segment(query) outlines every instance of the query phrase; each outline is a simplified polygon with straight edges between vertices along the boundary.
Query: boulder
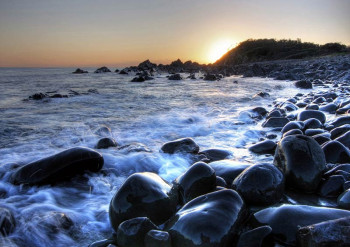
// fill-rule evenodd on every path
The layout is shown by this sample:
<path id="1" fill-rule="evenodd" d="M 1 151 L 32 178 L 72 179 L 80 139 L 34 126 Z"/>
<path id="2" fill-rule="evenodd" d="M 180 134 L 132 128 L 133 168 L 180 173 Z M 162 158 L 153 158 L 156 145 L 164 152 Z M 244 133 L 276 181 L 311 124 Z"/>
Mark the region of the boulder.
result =
<path id="1" fill-rule="evenodd" d="M 323 124 L 317 119 L 313 118 L 311 118 L 304 121 L 304 131 L 308 129 L 318 129 L 323 128 Z"/>
<path id="2" fill-rule="evenodd" d="M 325 169 L 326 162 L 324 154 L 320 146 L 313 138 L 302 135 L 285 136 L 278 144 L 275 152 L 274 163 L 285 174 L 286 184 L 289 187 L 300 190 L 304 192 L 312 192 L 316 190 L 321 179 L 322 174 Z"/>
<path id="3" fill-rule="evenodd" d="M 204 78 L 205 81 L 215 81 L 221 79 L 219 78 L 214 74 L 206 74 Z"/>
<path id="4" fill-rule="evenodd" d="M 135 77 L 130 81 L 133 82 L 144 82 L 145 80 L 146 79 L 142 76 L 137 76 L 139 77 Z"/>
<path id="5" fill-rule="evenodd" d="M 104 137 L 106 138 L 101 138 L 96 145 L 95 149 L 106 149 L 110 147 L 117 147 L 118 145 L 116 141 L 113 138 L 109 137 Z"/>
<path id="6" fill-rule="evenodd" d="M 303 132 L 301 130 L 297 129 L 293 129 L 291 130 L 290 130 L 284 133 L 282 137 L 285 138 L 283 137 L 294 135 L 303 135 Z"/>
<path id="7" fill-rule="evenodd" d="M 312 89 L 312 83 L 309 81 L 305 80 L 301 80 L 296 82 L 295 83 L 294 85 L 298 88 L 307 89 Z"/>
<path id="8" fill-rule="evenodd" d="M 277 145 L 274 141 L 269 140 L 265 140 L 265 141 L 260 142 L 249 147 L 249 151 L 254 152 L 252 153 L 263 154 L 274 154 L 275 150 L 275 149 Z"/>
<path id="9" fill-rule="evenodd" d="M 170 80 L 182 80 L 183 79 L 180 74 L 174 74 L 172 75 L 171 75 L 167 78 Z"/>
<path id="10" fill-rule="evenodd" d="M 94 71 L 94 73 L 105 73 L 110 72 L 112 71 L 108 69 L 108 68 L 104 66 L 102 67 L 101 67 Z"/>
<path id="11" fill-rule="evenodd" d="M 302 121 L 291 121 L 287 123 L 283 128 L 281 132 L 284 134 L 285 133 L 291 130 L 303 130 L 304 128 L 304 122 Z"/>
<path id="12" fill-rule="evenodd" d="M 33 162 L 21 167 L 12 174 L 12 182 L 15 184 L 26 184 L 31 185 L 52 184 L 72 178 L 77 175 L 87 171 L 94 172 L 98 172 L 103 166 L 104 160 L 101 154 L 91 149 L 82 147 L 75 147 L 49 157 Z"/>
<path id="13" fill-rule="evenodd" d="M 230 160 L 222 160 L 220 161 L 212 162 L 207 165 L 211 166 L 215 171 L 216 175 L 221 177 L 225 180 L 227 185 L 231 185 L 234 179 L 244 170 L 250 166 L 252 165 L 248 163 L 246 163 L 238 162 Z"/>
<path id="14" fill-rule="evenodd" d="M 205 155 L 205 156 L 209 162 L 212 162 L 222 160 L 230 157 L 231 155 L 232 157 L 232 152 L 228 151 L 229 150 L 215 149 L 206 149 L 208 150 L 204 150 L 200 152 L 199 151 L 199 155 Z"/>
<path id="15" fill-rule="evenodd" d="M 307 120 L 311 118 L 313 118 L 318 119 L 323 125 L 326 121 L 326 117 L 324 113 L 320 111 L 314 110 L 304 110 L 298 114 L 297 120 L 299 121 L 303 121 Z"/>
<path id="16" fill-rule="evenodd" d="M 83 70 L 79 68 L 78 68 L 73 72 L 71 73 L 76 74 L 81 74 L 88 73 L 88 71 Z"/>
<path id="17" fill-rule="evenodd" d="M 282 172 L 277 168 L 274 165 L 265 163 L 266 164 L 259 164 L 253 165 L 246 169 L 234 180 L 232 184 L 232 188 L 238 192 L 242 197 L 247 204 L 258 205 L 268 205 L 276 203 L 281 199 L 284 191 L 284 178 Z"/>
<path id="18" fill-rule="evenodd" d="M 328 130 L 330 130 L 341 126 L 346 124 L 350 124 L 350 116 L 341 116 L 343 117 L 339 117 L 332 121 L 328 122 L 327 122 L 326 126 Z"/>
<path id="19" fill-rule="evenodd" d="M 333 175 L 321 182 L 319 190 L 319 194 L 324 197 L 337 197 L 342 193 L 343 189 L 343 185 L 345 182 L 345 180 L 343 176 L 339 175 Z"/>
<path id="20" fill-rule="evenodd" d="M 246 217 L 246 213 L 244 203 L 238 193 L 232 190 L 226 189 L 225 189 L 203 195 L 194 199 L 186 204 L 166 223 L 165 228 L 171 235 L 173 247 L 218 246 L 233 246 L 237 240 L 237 234 L 242 224 Z"/>
<path id="21" fill-rule="evenodd" d="M 335 139 L 335 141 L 337 141 L 341 143 L 346 147 L 349 149 L 350 149 L 350 131 L 347 131 L 347 132 L 340 136 Z"/>
<path id="22" fill-rule="evenodd" d="M 146 59 L 148 60 L 146 60 L 138 65 L 138 68 L 142 70 L 151 70 L 157 68 L 157 65 L 151 62 L 149 61 L 151 60 Z"/>
<path id="23" fill-rule="evenodd" d="M 181 153 L 191 153 L 195 154 L 198 153 L 199 149 L 199 147 L 194 141 L 192 138 L 181 138 L 183 139 L 179 139 L 169 142 L 165 143 L 161 148 L 161 150 L 162 152 L 172 154 L 180 152 Z"/>
<path id="24" fill-rule="evenodd" d="M 262 127 L 283 127 L 290 121 L 287 118 L 283 117 L 271 117 L 267 119 L 262 125 Z"/>
<path id="25" fill-rule="evenodd" d="M 144 242 L 144 247 L 172 247 L 171 242 L 171 238 L 169 233 L 164 231 L 156 230 L 151 230 L 146 234 Z"/>
<path id="26" fill-rule="evenodd" d="M 350 152 L 348 148 L 347 148 L 341 143 L 337 141 L 329 141 L 322 146 L 322 149 L 325 155 L 326 161 L 328 163 L 338 164 L 345 163 L 350 163 Z"/>
<path id="27" fill-rule="evenodd" d="M 340 208 L 344 208 L 345 209 L 350 210 L 350 189 L 348 189 L 345 191 L 340 195 L 339 196 L 337 200 L 338 205 Z"/>
<path id="28" fill-rule="evenodd" d="M 115 194 L 110 203 L 109 212 L 109 216 L 112 227 L 116 230 L 123 221 L 137 217 L 148 217 L 153 222 L 158 225 L 163 223 L 171 217 L 175 213 L 178 200 L 177 192 L 173 189 L 162 179 L 157 174 L 146 172 L 142 173 L 135 173 L 129 177 Z"/>
<path id="29" fill-rule="evenodd" d="M 350 131 L 350 124 L 346 124 L 344 125 L 343 125 L 339 127 L 332 129 L 330 133 L 331 135 L 331 139 L 333 139 L 333 140 L 341 136 L 347 132 Z"/>
<path id="30" fill-rule="evenodd" d="M 333 103 L 329 103 L 329 104 L 321 106 L 319 109 L 321 111 L 326 112 L 331 114 L 335 114 L 337 107 L 337 105 Z"/>

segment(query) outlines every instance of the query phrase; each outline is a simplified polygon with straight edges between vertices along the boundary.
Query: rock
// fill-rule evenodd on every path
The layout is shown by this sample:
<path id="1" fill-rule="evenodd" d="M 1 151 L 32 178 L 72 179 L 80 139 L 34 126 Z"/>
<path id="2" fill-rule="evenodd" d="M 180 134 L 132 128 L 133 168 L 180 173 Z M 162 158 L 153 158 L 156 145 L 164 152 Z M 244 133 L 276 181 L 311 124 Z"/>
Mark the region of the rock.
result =
<path id="1" fill-rule="evenodd" d="M 168 232 L 157 230 L 151 230 L 146 234 L 144 242 L 144 247 L 172 247 L 171 242 L 171 238 Z"/>
<path id="2" fill-rule="evenodd" d="M 268 226 L 261 226 L 243 233 L 243 234 L 240 235 L 237 247 L 261 247 L 266 245 L 263 245 L 264 239 L 272 232 L 272 228 Z"/>
<path id="3" fill-rule="evenodd" d="M 328 130 L 330 130 L 341 126 L 346 124 L 350 124 L 350 116 L 341 116 L 343 117 L 339 117 L 332 121 L 328 122 L 326 126 Z"/>
<path id="4" fill-rule="evenodd" d="M 199 146 L 195 143 L 193 139 L 189 138 L 181 138 L 183 139 L 179 139 L 169 142 L 165 143 L 161 148 L 161 150 L 162 152 L 172 154 L 180 152 L 181 153 L 194 153 L 194 154 L 198 153 L 199 149 Z"/>
<path id="5" fill-rule="evenodd" d="M 226 188 L 227 187 L 227 183 L 226 182 L 222 177 L 216 176 L 216 186 L 218 186 Z"/>
<path id="6" fill-rule="evenodd" d="M 284 179 L 283 175 L 279 169 L 274 166 L 270 164 L 264 163 L 266 164 L 258 164 L 251 166 L 243 171 L 232 183 L 232 188 L 238 192 L 242 197 L 247 204 L 258 205 L 268 205 L 273 204 L 279 201 L 282 197 L 284 190 Z"/>
<path id="7" fill-rule="evenodd" d="M 157 65 L 153 63 L 149 62 L 151 61 L 147 59 L 148 60 L 146 60 L 138 65 L 137 67 L 142 70 L 149 70 L 156 69 L 157 67 Z"/>
<path id="8" fill-rule="evenodd" d="M 295 111 L 299 109 L 298 106 L 297 106 L 294 104 L 290 102 L 286 101 L 286 103 L 285 101 L 281 107 L 281 109 L 283 109 L 287 112 Z"/>
<path id="9" fill-rule="evenodd" d="M 163 223 L 171 217 L 175 213 L 178 200 L 176 192 L 162 179 L 157 174 L 146 172 L 142 173 L 135 173 L 128 178 L 113 197 L 110 203 L 109 212 L 110 221 L 114 229 L 117 230 L 120 223 L 126 220 L 138 217 L 148 217 L 153 222 L 158 225 Z"/>
<path id="10" fill-rule="evenodd" d="M 267 119 L 262 125 L 262 127 L 283 127 L 290 121 L 286 118 L 282 117 L 271 117 Z"/>
<path id="11" fill-rule="evenodd" d="M 323 125 L 326 121 L 326 117 L 324 113 L 320 111 L 314 110 L 304 110 L 298 114 L 297 120 L 300 121 L 304 121 L 313 118 L 318 119 Z"/>
<path id="12" fill-rule="evenodd" d="M 5 237 L 11 234 L 14 230 L 16 226 L 16 222 L 12 213 L 9 209 L 4 208 L 0 207 L 0 238 L 3 237 Z"/>
<path id="13" fill-rule="evenodd" d="M 73 72 L 71 73 L 76 74 L 81 74 L 88 73 L 88 71 L 83 70 L 79 68 L 78 68 Z"/>
<path id="14" fill-rule="evenodd" d="M 263 154 L 274 154 L 275 150 L 275 149 L 277 145 L 274 141 L 269 140 L 265 140 L 265 141 L 260 142 L 249 147 L 249 151 L 254 152 L 252 153 Z"/>
<path id="15" fill-rule="evenodd" d="M 165 228 L 171 235 L 173 247 L 216 246 L 233 246 L 240 227 L 246 216 L 245 206 L 243 201 L 237 192 L 228 189 L 224 189 L 219 191 L 214 192 L 198 197 L 186 204 L 177 212 L 175 216 L 166 223 Z"/>
<path id="16" fill-rule="evenodd" d="M 139 77 L 135 77 L 130 81 L 133 82 L 144 82 L 145 80 L 146 79 L 142 76 L 137 76 Z"/>
<path id="17" fill-rule="evenodd" d="M 287 136 L 296 135 L 303 135 L 303 132 L 301 130 L 297 129 L 293 129 L 291 130 L 290 130 L 286 132 L 283 134 L 283 138 Z"/>
<path id="18" fill-rule="evenodd" d="M 100 127 L 96 130 L 95 130 L 94 134 L 102 137 L 108 137 L 112 136 L 111 129 L 108 127 L 103 125 Z"/>
<path id="19" fill-rule="evenodd" d="M 100 139 L 96 145 L 96 147 L 94 148 L 101 149 L 106 149 L 110 147 L 117 147 L 118 145 L 117 143 L 113 138 L 109 137 L 105 137 L 101 139 Z"/>
<path id="20" fill-rule="evenodd" d="M 141 143 L 135 142 L 119 147 L 118 149 L 126 153 L 141 152 L 152 152 L 152 150 L 150 148 L 143 144 Z"/>
<path id="21" fill-rule="evenodd" d="M 297 129 L 295 130 L 300 130 L 304 129 L 304 122 L 300 121 L 291 121 L 287 123 L 283 128 L 281 132 L 284 134 L 285 133 L 291 130 Z"/>
<path id="22" fill-rule="evenodd" d="M 237 162 L 229 160 L 222 160 L 220 161 L 212 162 L 207 165 L 211 166 L 215 171 L 216 175 L 221 177 L 225 180 L 228 185 L 231 185 L 234 179 L 244 170 L 250 166 L 251 166 L 251 164 L 239 162 Z"/>
<path id="23" fill-rule="evenodd" d="M 251 111 L 259 115 L 260 116 L 267 116 L 265 115 L 269 112 L 263 107 L 256 107 L 251 110 Z"/>
<path id="24" fill-rule="evenodd" d="M 349 131 L 350 131 L 350 124 L 346 124 L 344 125 L 343 125 L 339 127 L 335 128 L 333 130 L 332 129 L 330 133 L 331 135 L 331 139 L 333 139 L 333 140 L 339 137 Z"/>
<path id="25" fill-rule="evenodd" d="M 206 74 L 204 78 L 205 81 L 215 81 L 221 79 L 219 78 L 214 74 Z"/>
<path id="26" fill-rule="evenodd" d="M 103 167 L 104 160 L 101 154 L 91 149 L 82 147 L 75 147 L 54 155 L 31 163 L 21 167 L 12 174 L 12 182 L 15 184 L 26 184 L 31 185 L 52 184 L 66 180 L 71 178 L 86 171 L 97 172 Z"/>
<path id="27" fill-rule="evenodd" d="M 317 119 L 313 118 L 311 118 L 304 121 L 304 130 L 310 129 L 314 129 L 323 128 L 323 126 L 321 122 Z"/>
<path id="28" fill-rule="evenodd" d="M 228 151 L 229 150 L 215 149 L 207 149 L 202 151 L 198 153 L 204 155 L 205 155 L 209 162 L 212 162 L 222 160 L 230 157 L 231 155 L 232 157 L 232 152 Z"/>
<path id="29" fill-rule="evenodd" d="M 312 192 L 316 190 L 319 183 L 326 164 L 325 156 L 320 146 L 313 138 L 302 135 L 295 135 L 285 137 L 278 143 L 275 154 L 274 163 L 284 173 L 287 186 L 306 192 Z"/>
<path id="30" fill-rule="evenodd" d="M 101 67 L 94 71 L 94 73 L 104 73 L 111 72 L 107 67 L 103 66 L 104 67 Z"/>
<path id="31" fill-rule="evenodd" d="M 322 207 L 317 207 L 302 205 L 290 205 L 284 204 L 277 207 L 270 207 L 257 212 L 253 214 L 250 224 L 253 224 L 254 226 L 269 225 L 272 229 L 272 234 L 275 240 L 276 241 L 283 244 L 283 245 L 294 246 L 296 245 L 296 235 L 299 227 L 309 226 L 310 225 L 330 220 L 332 220 L 350 216 L 350 211 L 330 208 Z"/>
<path id="32" fill-rule="evenodd" d="M 338 137 L 334 140 L 337 141 L 341 143 L 346 147 L 349 149 L 350 149 L 350 131 L 347 131 L 347 132 L 339 137 Z"/>
<path id="33" fill-rule="evenodd" d="M 350 189 L 348 189 L 342 193 L 338 198 L 337 202 L 340 208 L 344 208 L 345 209 L 350 210 Z"/>
<path id="34" fill-rule="evenodd" d="M 29 99 L 36 100 L 41 100 L 47 97 L 47 95 L 42 93 L 36 93 L 34 94 L 30 96 L 29 95 Z"/>
<path id="35" fill-rule="evenodd" d="M 253 98 L 262 97 L 260 98 L 265 98 L 270 97 L 270 94 L 266 92 L 262 92 L 262 91 L 258 93 L 253 96 Z"/>
<path id="36" fill-rule="evenodd" d="M 183 79 L 180 74 L 174 74 L 172 75 L 171 75 L 167 78 L 170 80 L 183 80 Z"/>
<path id="37" fill-rule="evenodd" d="M 320 134 L 327 132 L 326 131 L 322 129 L 306 129 L 305 131 L 305 135 L 310 136 L 314 136 Z"/>
<path id="38" fill-rule="evenodd" d="M 338 219 L 327 221 L 300 228 L 297 233 L 298 246 L 303 247 L 329 247 L 333 246 L 342 247 L 350 246 L 350 217 L 346 217 Z"/>
<path id="39" fill-rule="evenodd" d="M 119 74 L 124 75 L 128 75 L 128 72 L 127 71 L 123 69 L 123 70 L 120 71 Z"/>
<path id="40" fill-rule="evenodd" d="M 125 221 L 120 224 L 117 230 L 117 243 L 119 247 L 144 247 L 144 240 L 147 233 L 152 230 L 158 229 L 156 225 L 155 225 L 146 217 L 136 217 L 138 218 L 133 218 Z"/>
<path id="41" fill-rule="evenodd" d="M 343 163 L 349 163 L 350 161 L 350 152 L 348 148 L 347 148 L 341 143 L 337 141 L 328 141 L 323 147 L 322 145 L 322 149 L 325 155 L 326 161 L 328 163 L 332 163 L 336 164 Z"/>
<path id="42" fill-rule="evenodd" d="M 216 177 L 214 169 L 205 163 L 203 162 L 197 162 L 190 167 L 183 175 L 176 179 L 176 183 L 178 184 L 179 190 L 179 194 L 181 195 L 183 203 L 186 203 L 195 198 L 201 195 L 209 193 L 214 191 L 216 187 Z"/>
<path id="43" fill-rule="evenodd" d="M 297 88 L 308 89 L 312 89 L 312 83 L 310 81 L 302 80 L 301 81 L 297 81 L 295 84 L 295 85 Z"/>
<path id="44" fill-rule="evenodd" d="M 331 176 L 326 180 L 321 183 L 319 191 L 319 194 L 324 197 L 337 197 L 342 193 L 343 185 L 345 182 L 345 180 L 343 176 L 338 175 L 335 175 Z"/>
<path id="45" fill-rule="evenodd" d="M 330 137 L 329 139 L 329 134 L 327 133 L 324 133 L 320 134 L 312 136 L 312 138 L 320 145 L 324 145 L 322 144 L 329 142 L 327 141 L 331 141 Z"/>
<path id="46" fill-rule="evenodd" d="M 332 114 L 334 114 L 336 111 L 337 107 L 338 106 L 333 103 L 330 103 L 326 105 L 320 107 L 319 110 L 325 112 Z"/>
<path id="47" fill-rule="evenodd" d="M 104 247 L 108 246 L 107 247 L 111 244 L 115 243 L 116 242 L 112 239 L 105 239 L 103 240 L 102 240 L 94 242 L 88 246 L 91 247 Z"/>

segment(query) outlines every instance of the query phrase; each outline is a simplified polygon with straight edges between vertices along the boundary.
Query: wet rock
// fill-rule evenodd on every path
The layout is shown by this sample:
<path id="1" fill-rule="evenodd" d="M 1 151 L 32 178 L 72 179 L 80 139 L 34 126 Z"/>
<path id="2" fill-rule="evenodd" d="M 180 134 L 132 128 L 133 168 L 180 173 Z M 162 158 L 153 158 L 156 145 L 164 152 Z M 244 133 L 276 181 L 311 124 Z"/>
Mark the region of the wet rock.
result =
<path id="1" fill-rule="evenodd" d="M 282 117 L 271 117 L 267 119 L 262 125 L 262 127 L 283 127 L 290 121 L 286 118 Z"/>
<path id="2" fill-rule="evenodd" d="M 216 177 L 214 169 L 205 163 L 203 162 L 197 162 L 190 167 L 186 172 L 177 179 L 175 180 L 178 185 L 179 189 L 179 193 L 181 196 L 183 203 L 186 203 L 195 198 L 201 195 L 209 193 L 214 191 L 216 187 Z"/>
<path id="3" fill-rule="evenodd" d="M 238 193 L 232 190 L 224 189 L 219 191 L 213 192 L 196 198 L 183 206 L 169 222 L 165 225 L 165 229 L 170 233 L 173 247 L 216 246 L 234 246 L 239 229 L 246 215 L 244 203 Z"/>
<path id="4" fill-rule="evenodd" d="M 328 122 L 326 126 L 328 130 L 330 130 L 341 126 L 346 124 L 350 124 L 350 116 L 341 116 L 343 117 L 339 117 L 332 121 Z"/>
<path id="5" fill-rule="evenodd" d="M 301 130 L 297 129 L 293 129 L 291 130 L 290 130 L 286 132 L 283 134 L 283 138 L 287 136 L 298 135 L 303 135 L 303 132 Z"/>
<path id="6" fill-rule="evenodd" d="M 337 141 L 328 141 L 323 147 L 322 145 L 322 149 L 325 155 L 326 161 L 328 163 L 335 163 L 333 164 L 342 163 L 349 163 L 350 161 L 350 152 L 348 148 L 347 148 L 341 143 Z"/>
<path id="7" fill-rule="evenodd" d="M 41 100 L 47 97 L 47 95 L 42 93 L 36 93 L 34 94 L 30 96 L 29 95 L 29 99 L 36 100 Z"/>
<path id="8" fill-rule="evenodd" d="M 117 142 L 112 138 L 110 137 L 107 137 L 100 139 L 96 145 L 96 148 L 99 149 L 106 149 L 110 147 L 116 147 L 118 146 Z"/>
<path id="9" fill-rule="evenodd" d="M 325 133 L 325 130 L 321 129 L 306 129 L 305 131 L 305 135 L 310 136 L 314 136 L 320 134 Z"/>
<path id="10" fill-rule="evenodd" d="M 283 110 L 283 113 L 281 109 L 275 109 L 271 111 L 270 111 L 267 116 L 266 118 L 268 119 L 273 117 L 278 118 L 280 118 L 284 116 L 285 115 Z"/>
<path id="11" fill-rule="evenodd" d="M 176 192 L 162 179 L 157 174 L 145 172 L 143 173 L 136 173 L 130 176 L 116 193 L 113 197 L 110 203 L 109 212 L 110 221 L 114 229 L 117 230 L 120 223 L 126 220 L 138 217 L 148 217 L 153 222 L 158 225 L 163 223 L 171 217 L 175 212 L 178 200 Z"/>
<path id="12" fill-rule="evenodd" d="M 340 208 L 341 208 L 345 209 L 350 210 L 350 189 L 348 189 L 342 193 L 338 198 L 337 202 Z"/>
<path id="13" fill-rule="evenodd" d="M 326 117 L 324 113 L 320 111 L 314 110 L 304 110 L 298 114 L 297 120 L 300 121 L 304 121 L 313 118 L 318 119 L 323 125 L 326 121 Z"/>
<path id="14" fill-rule="evenodd" d="M 146 79 L 142 76 L 137 76 L 139 77 L 135 77 L 130 81 L 133 82 L 144 82 L 145 80 Z"/>
<path id="15" fill-rule="evenodd" d="M 335 128 L 333 130 L 332 129 L 330 133 L 331 135 L 331 139 L 335 139 L 341 136 L 347 132 L 350 131 L 350 124 L 347 124 L 343 125 L 339 127 Z"/>
<path id="16" fill-rule="evenodd" d="M 298 246 L 303 247 L 329 247 L 333 246 L 342 247 L 350 246 L 350 217 L 346 217 L 338 219 L 327 221 L 300 228 L 297 233 Z"/>
<path id="17" fill-rule="evenodd" d="M 232 152 L 231 152 L 227 150 L 217 149 L 209 149 L 199 152 L 199 154 L 205 155 L 205 156 L 209 162 L 212 162 L 222 160 L 230 157 L 231 155 L 232 157 Z"/>
<path id="18" fill-rule="evenodd" d="M 171 242 L 171 238 L 168 232 L 157 230 L 151 230 L 146 234 L 144 242 L 144 247 L 172 247 Z"/>
<path id="19" fill-rule="evenodd" d="M 216 176 L 216 186 L 225 187 L 226 188 L 227 187 L 227 183 L 226 182 L 222 177 Z"/>
<path id="20" fill-rule="evenodd" d="M 259 115 L 260 116 L 264 116 L 269 112 L 263 107 L 256 107 L 251 110 L 251 111 Z"/>
<path id="21" fill-rule="evenodd" d="M 231 185 L 234 179 L 244 170 L 250 166 L 251 166 L 251 164 L 239 162 L 237 162 L 229 160 L 222 160 L 220 161 L 212 162 L 207 165 L 211 166 L 215 171 L 216 175 L 221 177 L 225 180 L 228 185 Z"/>
<path id="22" fill-rule="evenodd" d="M 150 60 L 146 59 L 148 60 L 146 60 L 138 65 L 137 67 L 142 70 L 150 70 L 155 69 L 157 68 L 157 64 L 150 62 Z"/>
<path id="23" fill-rule="evenodd" d="M 152 152 L 152 150 L 150 148 L 143 144 L 141 143 L 135 142 L 119 147 L 118 149 L 126 153 L 141 152 Z"/>
<path id="24" fill-rule="evenodd" d="M 71 73 L 76 74 L 81 74 L 88 73 L 88 71 L 83 70 L 79 68 L 78 68 L 73 72 Z"/>
<path id="25" fill-rule="evenodd" d="M 319 194 L 324 197 L 338 197 L 341 193 L 343 189 L 343 185 L 345 182 L 345 180 L 343 176 L 338 175 L 335 175 L 331 176 L 321 183 L 319 191 Z"/>
<path id="26" fill-rule="evenodd" d="M 310 129 L 314 129 L 323 128 L 323 126 L 321 122 L 317 119 L 313 118 L 311 118 L 304 121 L 304 130 Z"/>
<path id="27" fill-rule="evenodd" d="M 350 131 L 347 131 L 347 132 L 339 137 L 338 137 L 334 140 L 337 141 L 341 143 L 346 147 L 350 149 Z"/>
<path id="28" fill-rule="evenodd" d="M 319 145 L 323 145 L 323 144 L 328 142 L 332 140 L 329 137 L 328 133 L 323 133 L 321 134 L 320 134 L 312 136 L 312 137 Z"/>
<path id="29" fill-rule="evenodd" d="M 11 234 L 14 230 L 16 226 L 16 222 L 12 213 L 9 209 L 4 208 L 0 207 L 0 238 L 3 237 L 5 237 Z"/>
<path id="30" fill-rule="evenodd" d="M 262 244 L 265 242 L 264 241 L 272 231 L 272 228 L 269 226 L 261 226 L 243 233 L 243 234 L 240 235 L 239 240 L 237 244 L 237 247 L 257 247 L 266 246 Z"/>
<path id="31" fill-rule="evenodd" d="M 95 130 L 94 134 L 102 137 L 110 137 L 112 134 L 111 129 L 109 127 L 102 125 L 102 126 Z"/>
<path id="32" fill-rule="evenodd" d="M 294 246 L 296 245 L 296 235 L 299 227 L 303 227 L 322 222 L 341 218 L 346 217 L 350 217 L 350 211 L 330 208 L 322 207 L 317 207 L 302 205 L 289 205 L 285 204 L 278 207 L 270 207 L 254 213 L 252 218 L 250 224 L 258 226 L 265 225 L 269 225 L 272 229 L 272 234 L 275 240 L 276 241 L 283 244 Z"/>
<path id="33" fill-rule="evenodd" d="M 26 184 L 31 185 L 52 184 L 66 180 L 71 178 L 86 171 L 97 172 L 103 167 L 104 161 L 101 154 L 89 148 L 75 147 L 54 155 L 31 163 L 21 167 L 17 170 L 16 170 L 12 176 L 12 182 L 15 184 Z"/>
<path id="34" fill-rule="evenodd" d="M 111 239 L 103 239 L 105 240 L 100 240 L 93 243 L 88 246 L 91 247 L 104 247 L 108 246 L 107 247 L 111 244 L 115 243 L 115 241 Z"/>
<path id="35" fill-rule="evenodd" d="M 265 141 L 260 142 L 249 147 L 249 151 L 254 152 L 252 153 L 263 154 L 274 154 L 275 150 L 275 149 L 277 145 L 274 141 L 269 140 L 265 140 Z"/>
<path id="36" fill-rule="evenodd" d="M 281 105 L 281 109 L 283 109 L 287 112 L 289 112 L 294 111 L 299 109 L 298 106 L 297 106 L 294 104 L 290 102 L 284 102 L 282 106 Z"/>
<path id="37" fill-rule="evenodd" d="M 193 139 L 189 138 L 181 138 L 183 139 L 179 139 L 169 142 L 165 143 L 161 148 L 161 150 L 162 152 L 172 154 L 180 152 L 181 153 L 198 153 L 199 149 L 199 146 L 195 143 Z"/>
<path id="38" fill-rule="evenodd" d="M 262 91 L 258 93 L 253 96 L 253 98 L 261 97 L 262 98 L 266 98 L 270 97 L 270 94 L 266 92 L 262 92 Z"/>
<path id="39" fill-rule="evenodd" d="M 120 224 L 117 230 L 117 243 L 119 247 L 144 247 L 144 240 L 146 235 L 149 231 L 158 229 L 156 225 L 155 225 L 146 217 L 137 217 L 123 222 Z"/>
<path id="40" fill-rule="evenodd" d="M 102 67 L 101 67 L 94 71 L 94 73 L 105 73 L 110 72 L 112 71 L 108 69 L 108 68 L 104 66 Z"/>
<path id="41" fill-rule="evenodd" d="M 268 205 L 273 204 L 279 201 L 282 197 L 284 189 L 284 179 L 283 175 L 280 170 L 273 165 L 265 163 L 267 164 L 258 164 L 251 166 L 243 171 L 232 183 L 232 188 L 238 192 L 242 197 L 247 204 L 258 205 Z"/>
<path id="42" fill-rule="evenodd" d="M 120 71 L 119 74 L 124 75 L 128 75 L 128 72 L 127 71 L 123 69 L 123 70 Z"/>
<path id="43" fill-rule="evenodd" d="M 291 121 L 287 123 L 283 128 L 281 132 L 284 134 L 285 133 L 291 130 L 296 129 L 300 130 L 304 129 L 304 122 L 300 121 Z"/>
<path id="44" fill-rule="evenodd" d="M 308 89 L 312 89 L 312 83 L 310 81 L 304 80 L 299 80 L 301 81 L 297 81 L 295 84 L 295 85 L 297 88 Z"/>
<path id="45" fill-rule="evenodd" d="M 180 74 L 174 74 L 172 75 L 171 75 L 167 78 L 170 80 L 182 80 L 183 79 Z"/>
<path id="46" fill-rule="evenodd" d="M 330 103 L 326 105 L 320 107 L 319 110 L 325 112 L 332 114 L 334 114 L 336 111 L 337 107 L 338 106 L 333 103 Z"/>
<path id="47" fill-rule="evenodd" d="M 306 192 L 312 192 L 316 190 L 321 179 L 322 173 L 324 171 L 326 163 L 325 156 L 320 146 L 313 138 L 302 135 L 295 135 L 285 137 L 278 143 L 274 159 L 274 164 L 284 173 L 287 186 L 293 188 Z"/>
<path id="48" fill-rule="evenodd" d="M 218 77 L 214 74 L 207 74 L 204 76 L 204 80 L 207 81 L 215 81 L 220 79 L 220 77 Z"/>

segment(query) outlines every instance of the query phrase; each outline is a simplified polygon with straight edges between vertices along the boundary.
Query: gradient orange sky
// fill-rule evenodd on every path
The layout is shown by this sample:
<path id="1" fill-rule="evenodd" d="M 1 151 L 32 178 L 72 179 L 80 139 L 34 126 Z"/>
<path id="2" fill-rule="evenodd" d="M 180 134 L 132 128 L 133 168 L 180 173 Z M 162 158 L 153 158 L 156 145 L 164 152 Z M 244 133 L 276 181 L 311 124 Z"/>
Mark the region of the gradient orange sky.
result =
<path id="1" fill-rule="evenodd" d="M 213 62 L 213 49 L 219 49 L 217 43 L 223 43 L 220 50 L 225 50 L 241 41 L 251 38 L 297 39 L 322 44 L 329 42 L 340 42 L 350 46 L 350 1 L 346 0 L 227 0 L 179 0 L 175 1 L 165 0 L 130 0 L 126 1 L 110 0 L 32 0 L 0 0 L 0 67 L 80 67 L 108 65 L 117 67 L 137 64 L 147 59 L 157 63 L 167 63 L 178 58 L 184 61 L 191 60 L 203 63 Z"/>

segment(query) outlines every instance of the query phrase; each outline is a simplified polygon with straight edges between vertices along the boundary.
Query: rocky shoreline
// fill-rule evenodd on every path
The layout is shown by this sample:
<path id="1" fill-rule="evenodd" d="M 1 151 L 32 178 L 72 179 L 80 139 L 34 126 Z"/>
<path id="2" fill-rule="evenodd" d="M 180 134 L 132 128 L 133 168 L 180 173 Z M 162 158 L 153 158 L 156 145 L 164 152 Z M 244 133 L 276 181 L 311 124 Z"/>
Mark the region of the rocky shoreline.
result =
<path id="1" fill-rule="evenodd" d="M 312 92 L 305 94 L 300 93 L 283 102 L 273 102 L 273 109 L 269 110 L 262 106 L 251 109 L 249 116 L 257 120 L 269 133 L 266 138 L 249 147 L 250 152 L 260 155 L 273 155 L 273 162 L 269 163 L 246 164 L 229 159 L 230 154 L 224 150 L 202 150 L 192 138 L 185 138 L 166 143 L 160 148 L 160 152 L 171 155 L 181 153 L 192 161 L 193 165 L 183 174 L 170 184 L 166 182 L 155 173 L 145 172 L 132 174 L 115 194 L 110 202 L 109 211 L 110 222 L 112 227 L 111 238 L 93 243 L 89 247 L 132 247 L 258 246 L 350 246 L 350 55 L 322 57 L 318 59 L 266 62 L 230 67 L 203 67 L 194 63 L 184 63 L 177 61 L 168 67 L 152 64 L 148 60 L 136 67 L 122 69 L 126 73 L 134 73 L 143 78 L 165 70 L 181 80 L 181 73 L 194 74 L 199 70 L 206 71 L 203 79 L 214 80 L 234 74 L 296 80 L 295 85 L 302 88 L 314 88 Z M 95 150 L 86 148 L 74 148 L 21 167 L 12 167 L 13 172 L 9 179 L 11 183 L 27 186 L 53 184 L 75 177 L 79 174 L 103 171 L 104 157 Z M 9 209 L 0 208 L 1 221 L 0 230 L 3 236 L 9 236 L 16 228 L 16 218 Z M 96 149 L 119 146 L 115 140 L 106 135 L 96 144 Z M 62 226 L 68 229 L 72 223 L 70 219 L 61 215 Z M 108 134 L 108 127 L 99 131 Z M 324 207 L 326 199 L 332 202 Z M 264 97 L 264 92 L 258 97 Z"/>

